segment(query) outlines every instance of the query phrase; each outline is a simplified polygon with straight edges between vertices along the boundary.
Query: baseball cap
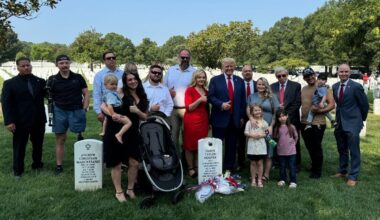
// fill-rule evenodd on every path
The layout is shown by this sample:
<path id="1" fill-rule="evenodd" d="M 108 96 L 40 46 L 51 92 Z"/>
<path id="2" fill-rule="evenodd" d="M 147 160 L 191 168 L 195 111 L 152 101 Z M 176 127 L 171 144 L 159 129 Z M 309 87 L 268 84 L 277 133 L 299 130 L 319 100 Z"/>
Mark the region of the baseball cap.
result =
<path id="1" fill-rule="evenodd" d="M 70 58 L 66 55 L 58 55 L 56 59 L 56 63 L 58 63 L 60 61 L 70 61 Z"/>

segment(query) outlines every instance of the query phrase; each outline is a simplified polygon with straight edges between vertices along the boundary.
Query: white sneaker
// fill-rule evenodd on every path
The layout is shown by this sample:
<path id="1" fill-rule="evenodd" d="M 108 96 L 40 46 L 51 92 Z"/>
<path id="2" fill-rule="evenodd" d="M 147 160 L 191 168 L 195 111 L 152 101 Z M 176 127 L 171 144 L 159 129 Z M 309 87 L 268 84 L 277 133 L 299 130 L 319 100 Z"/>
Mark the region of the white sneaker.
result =
<path id="1" fill-rule="evenodd" d="M 289 186 L 289 188 L 297 188 L 297 184 L 293 182 L 291 182 Z"/>
<path id="2" fill-rule="evenodd" d="M 277 185 L 281 187 L 285 185 L 285 181 L 282 180 L 278 182 Z"/>

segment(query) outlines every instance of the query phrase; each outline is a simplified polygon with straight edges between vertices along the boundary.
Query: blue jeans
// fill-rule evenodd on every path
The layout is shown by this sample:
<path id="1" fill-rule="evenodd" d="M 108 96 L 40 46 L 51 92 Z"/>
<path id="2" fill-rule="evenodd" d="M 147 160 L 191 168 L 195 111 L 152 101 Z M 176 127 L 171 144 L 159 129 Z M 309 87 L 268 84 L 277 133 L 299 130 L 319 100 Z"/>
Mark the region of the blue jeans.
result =
<path id="1" fill-rule="evenodd" d="M 290 181 L 291 182 L 297 183 L 296 174 L 296 155 L 294 154 L 295 155 L 284 156 L 280 155 L 278 156 L 279 160 L 280 170 L 280 180 L 287 181 L 287 175 L 286 171 L 288 167 L 289 171 Z"/>

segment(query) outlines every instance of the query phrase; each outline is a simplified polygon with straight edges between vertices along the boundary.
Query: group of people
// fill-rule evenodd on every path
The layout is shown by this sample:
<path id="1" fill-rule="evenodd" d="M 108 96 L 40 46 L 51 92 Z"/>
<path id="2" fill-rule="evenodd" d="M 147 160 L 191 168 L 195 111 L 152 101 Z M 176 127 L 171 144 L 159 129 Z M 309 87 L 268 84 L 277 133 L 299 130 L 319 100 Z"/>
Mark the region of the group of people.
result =
<path id="1" fill-rule="evenodd" d="M 184 152 L 188 175 L 194 178 L 197 174 L 198 158 L 197 159 L 198 139 L 208 137 L 210 124 L 212 129 L 212 136 L 221 139 L 224 144 L 223 170 L 238 171 L 245 167 L 247 157 L 250 161 L 251 185 L 255 187 L 262 187 L 269 180 L 273 159 L 277 162 L 280 168 L 279 186 L 284 186 L 287 181 L 287 168 L 289 168 L 290 188 L 297 187 L 296 173 L 301 169 L 300 138 L 301 133 L 311 160 L 310 178 L 321 178 L 323 159 L 322 141 L 326 125 L 325 115 L 336 107 L 336 115 L 334 123 L 337 146 L 339 154 L 339 168 L 336 177 L 347 177 L 347 185 L 356 186 L 360 167 L 359 133 L 368 114 L 368 101 L 362 86 L 349 78 L 350 70 L 348 64 L 340 64 L 338 71 L 340 82 L 333 85 L 332 90 L 325 90 L 324 84 L 327 79 L 323 75 L 318 78 L 324 82 L 318 83 L 316 73 L 309 67 L 302 72 L 307 85 L 301 89 L 301 85 L 288 79 L 288 70 L 279 66 L 274 72 L 278 82 L 271 84 L 263 77 L 254 82 L 252 66 L 248 64 L 242 67 L 242 78 L 234 74 L 236 64 L 234 58 L 224 58 L 221 62 L 221 74 L 212 78 L 209 84 L 205 70 L 194 68 L 190 63 L 191 57 L 189 49 L 182 49 L 178 55 L 179 64 L 170 67 L 163 77 L 164 68 L 156 63 L 149 67 L 149 72 L 144 82 L 140 78 L 135 64 L 126 64 L 124 71 L 117 68 L 115 52 L 107 51 L 102 56 L 105 67 L 95 75 L 93 86 L 93 107 L 98 119 L 102 124 L 102 131 L 104 154 L 104 161 L 111 170 L 111 176 L 115 189 L 115 198 L 121 202 L 126 201 L 126 197 L 135 198 L 134 187 L 137 180 L 138 166 L 140 160 L 139 145 L 139 123 L 152 114 L 160 115 L 170 124 L 172 136 L 178 152 Z M 39 169 L 43 168 L 42 149 L 46 118 L 43 105 L 46 93 L 50 93 L 53 100 L 53 131 L 56 135 L 56 164 L 55 173 L 60 174 L 63 170 L 63 156 L 67 130 L 77 133 L 84 132 L 86 125 L 86 113 L 89 105 L 89 95 L 86 83 L 82 76 L 70 71 L 70 58 L 66 55 L 59 55 L 55 61 L 59 71 L 46 81 L 33 75 L 30 60 L 24 57 L 15 61 L 20 74 L 4 82 L 2 94 L 2 104 L 5 126 L 13 135 L 13 167 L 14 175 L 19 178 L 24 171 L 25 147 L 30 136 L 33 149 L 33 158 L 32 169 Z M 128 164 L 128 189 L 124 192 L 121 183 L 122 164 Z M 277 142 L 276 148 L 266 142 L 271 135 Z M 347 169 L 351 157 L 351 170 Z"/>

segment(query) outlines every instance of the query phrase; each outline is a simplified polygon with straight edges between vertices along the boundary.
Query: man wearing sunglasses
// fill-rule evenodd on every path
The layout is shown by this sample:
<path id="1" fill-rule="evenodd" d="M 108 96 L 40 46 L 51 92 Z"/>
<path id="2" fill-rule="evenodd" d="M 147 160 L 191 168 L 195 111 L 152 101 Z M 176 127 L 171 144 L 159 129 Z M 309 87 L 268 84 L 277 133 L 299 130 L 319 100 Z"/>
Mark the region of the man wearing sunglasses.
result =
<path id="1" fill-rule="evenodd" d="M 172 137 L 176 145 L 178 152 L 182 152 L 182 148 L 179 144 L 179 136 L 181 131 L 183 131 L 183 118 L 185 110 L 184 96 L 187 88 L 191 82 L 192 75 L 195 69 L 190 63 L 191 56 L 190 51 L 186 49 L 180 50 L 178 55 L 179 63 L 169 68 L 165 76 L 164 81 L 164 85 L 169 88 L 170 93 L 174 103 L 174 110 L 171 115 Z"/>
<path id="2" fill-rule="evenodd" d="M 171 115 L 173 108 L 173 102 L 168 88 L 161 83 L 162 79 L 163 72 L 163 68 L 159 65 L 152 65 L 149 69 L 148 79 L 143 85 L 145 91 L 147 95 L 149 102 L 149 113 L 154 114 L 162 115 L 162 112 L 167 118 Z"/>
<path id="3" fill-rule="evenodd" d="M 114 75 L 120 80 L 123 74 L 123 71 L 118 68 L 117 69 L 116 60 L 116 55 L 111 51 L 107 51 L 103 53 L 102 58 L 104 62 L 105 66 L 104 68 L 97 73 L 96 74 L 94 78 L 93 87 L 93 108 L 97 115 L 97 120 L 101 122 L 103 122 L 104 118 L 104 116 L 102 112 L 101 111 L 100 106 L 102 102 L 102 98 L 105 92 L 105 88 L 104 81 L 105 76 L 112 74 Z"/>
<path id="4" fill-rule="evenodd" d="M 291 123 L 295 126 L 298 132 L 298 136 L 299 136 L 301 124 L 300 123 L 300 116 L 299 111 L 301 104 L 301 85 L 297 82 L 292 81 L 288 79 L 288 71 L 283 67 L 277 67 L 274 71 L 276 77 L 278 81 L 272 84 L 271 85 L 272 92 L 275 94 L 280 102 L 280 109 L 285 109 L 288 113 L 289 119 Z M 296 157 L 297 169 L 299 172 L 301 161 L 301 157 L 300 144 L 299 137 L 296 144 Z"/>
<path id="5" fill-rule="evenodd" d="M 312 98 L 317 87 L 317 82 L 316 75 L 312 68 L 307 68 L 303 70 L 303 79 L 306 81 L 307 85 L 302 88 L 301 93 L 301 133 L 304 140 L 305 145 L 309 153 L 311 161 L 311 172 L 309 177 L 313 179 L 319 179 L 322 174 L 323 156 L 322 141 L 326 125 L 325 113 L 330 111 L 334 109 L 335 105 L 334 99 L 331 90 L 328 90 L 326 97 L 327 106 L 323 108 L 319 108 L 312 105 Z M 308 124 L 307 119 L 310 109 L 315 115 L 312 122 L 312 127 L 306 130 L 304 129 Z"/>

